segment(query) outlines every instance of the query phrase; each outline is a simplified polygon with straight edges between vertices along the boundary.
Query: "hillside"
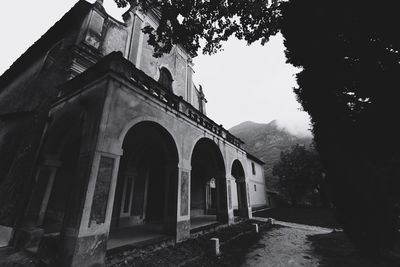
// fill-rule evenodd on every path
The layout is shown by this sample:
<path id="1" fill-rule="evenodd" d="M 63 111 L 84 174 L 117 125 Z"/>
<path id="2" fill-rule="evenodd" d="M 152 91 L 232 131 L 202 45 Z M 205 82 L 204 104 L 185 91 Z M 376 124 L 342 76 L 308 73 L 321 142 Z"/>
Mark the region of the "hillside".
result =
<path id="1" fill-rule="evenodd" d="M 229 129 L 230 132 L 244 141 L 245 143 L 244 147 L 247 151 L 256 156 L 266 163 L 264 166 L 268 190 L 278 191 L 276 185 L 278 177 L 272 176 L 272 168 L 275 162 L 279 159 L 281 151 L 288 149 L 293 145 L 298 144 L 310 145 L 312 140 L 311 137 L 300 138 L 278 127 L 277 122 L 274 120 L 267 124 L 251 122 L 251 121 L 244 122 Z"/>

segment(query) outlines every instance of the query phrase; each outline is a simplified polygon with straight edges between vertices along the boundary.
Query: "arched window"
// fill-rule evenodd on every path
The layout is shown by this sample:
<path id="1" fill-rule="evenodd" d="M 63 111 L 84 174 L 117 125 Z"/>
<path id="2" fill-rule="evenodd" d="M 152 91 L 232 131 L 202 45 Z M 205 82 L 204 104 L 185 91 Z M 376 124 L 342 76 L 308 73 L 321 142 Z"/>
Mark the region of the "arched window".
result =
<path id="1" fill-rule="evenodd" d="M 172 87 L 172 83 L 173 81 L 172 76 L 168 69 L 164 67 L 163 66 L 160 70 L 160 74 L 158 82 L 166 89 L 172 93 L 173 92 Z"/>

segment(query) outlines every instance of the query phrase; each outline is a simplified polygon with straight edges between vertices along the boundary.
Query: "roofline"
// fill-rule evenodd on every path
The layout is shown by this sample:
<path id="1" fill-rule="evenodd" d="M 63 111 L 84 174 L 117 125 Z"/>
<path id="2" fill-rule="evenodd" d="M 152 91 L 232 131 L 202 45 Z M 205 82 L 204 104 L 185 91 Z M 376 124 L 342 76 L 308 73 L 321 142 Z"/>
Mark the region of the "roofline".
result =
<path id="1" fill-rule="evenodd" d="M 85 15 L 89 12 L 93 5 L 85 0 L 79 0 L 68 12 L 64 14 L 62 18 L 56 22 L 53 26 L 32 45 L 0 76 L 0 92 L 16 77 L 30 65 L 44 55 L 53 45 L 64 37 L 66 33 L 66 29 L 72 29 L 72 26 L 79 21 L 75 18 L 80 17 L 83 19 Z"/>
<path id="2" fill-rule="evenodd" d="M 263 165 L 267 164 L 252 154 L 246 151 L 246 154 L 248 158 L 262 165 Z"/>

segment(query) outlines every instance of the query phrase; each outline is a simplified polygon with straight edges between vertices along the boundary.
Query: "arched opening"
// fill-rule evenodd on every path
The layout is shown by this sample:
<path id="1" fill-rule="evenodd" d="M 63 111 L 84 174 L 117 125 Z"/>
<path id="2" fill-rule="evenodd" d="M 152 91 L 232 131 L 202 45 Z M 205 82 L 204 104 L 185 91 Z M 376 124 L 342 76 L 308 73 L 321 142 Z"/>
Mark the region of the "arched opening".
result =
<path id="1" fill-rule="evenodd" d="M 201 138 L 196 144 L 193 151 L 191 159 L 192 170 L 191 171 L 191 190 L 190 211 L 191 229 L 197 228 L 218 221 L 226 222 L 227 218 L 226 180 L 224 162 L 222 155 L 217 145 L 212 140 L 205 138 Z"/>
<path id="2" fill-rule="evenodd" d="M 171 74 L 167 68 L 163 67 L 160 70 L 160 74 L 158 82 L 166 89 L 170 92 L 173 93 L 172 85 L 173 81 L 172 75 Z"/>
<path id="3" fill-rule="evenodd" d="M 159 124 L 152 122 L 141 122 L 131 128 L 126 135 L 123 144 L 123 156 L 121 157 L 113 210 L 110 234 L 107 246 L 108 249 L 166 235 L 175 235 L 177 197 L 178 153 L 175 143 L 171 135 Z"/>
<path id="4" fill-rule="evenodd" d="M 247 189 L 246 187 L 245 176 L 244 170 L 242 165 L 239 160 L 235 159 L 232 165 L 231 174 L 231 176 L 235 178 L 235 182 L 236 190 L 233 190 L 234 192 L 236 191 L 236 196 L 237 197 L 233 196 L 233 201 L 234 215 L 236 216 L 240 216 L 247 217 L 248 215 Z"/>

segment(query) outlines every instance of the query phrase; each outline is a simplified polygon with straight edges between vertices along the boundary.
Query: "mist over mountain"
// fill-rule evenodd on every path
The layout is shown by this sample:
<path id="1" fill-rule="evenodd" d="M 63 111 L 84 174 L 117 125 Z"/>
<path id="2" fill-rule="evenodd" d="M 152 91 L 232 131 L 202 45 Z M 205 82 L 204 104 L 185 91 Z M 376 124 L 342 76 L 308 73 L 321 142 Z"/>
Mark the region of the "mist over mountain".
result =
<path id="1" fill-rule="evenodd" d="M 247 151 L 256 156 L 260 159 L 265 162 L 264 168 L 266 177 L 267 186 L 268 190 L 278 191 L 277 186 L 278 178 L 272 175 L 272 170 L 273 166 L 279 159 L 281 151 L 285 151 L 295 144 L 302 144 L 308 147 L 312 141 L 312 136 L 297 136 L 291 133 L 286 129 L 281 127 L 278 121 L 274 120 L 266 124 L 247 121 L 239 124 L 229 129 L 230 132 L 245 142 L 244 147 Z"/>

